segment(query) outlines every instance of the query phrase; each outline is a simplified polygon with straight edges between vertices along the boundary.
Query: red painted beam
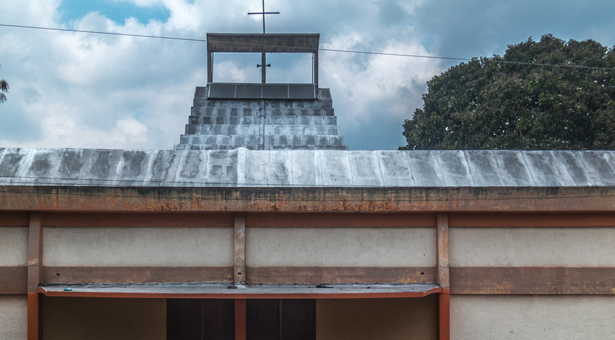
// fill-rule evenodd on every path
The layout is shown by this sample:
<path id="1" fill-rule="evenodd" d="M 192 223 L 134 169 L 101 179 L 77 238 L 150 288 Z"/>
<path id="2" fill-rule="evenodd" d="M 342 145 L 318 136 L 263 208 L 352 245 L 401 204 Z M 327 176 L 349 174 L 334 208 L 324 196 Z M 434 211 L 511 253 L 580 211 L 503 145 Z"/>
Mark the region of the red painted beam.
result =
<path id="1" fill-rule="evenodd" d="M 39 340 L 43 338 L 42 325 L 42 319 L 41 296 L 37 293 L 28 293 L 27 298 L 27 336 L 28 340 Z"/>
<path id="2" fill-rule="evenodd" d="M 447 289 L 439 295 L 439 318 L 438 340 L 450 340 L 450 295 Z"/>
<path id="3" fill-rule="evenodd" d="M 246 340 L 247 336 L 247 304 L 245 299 L 235 299 L 235 340 Z"/>

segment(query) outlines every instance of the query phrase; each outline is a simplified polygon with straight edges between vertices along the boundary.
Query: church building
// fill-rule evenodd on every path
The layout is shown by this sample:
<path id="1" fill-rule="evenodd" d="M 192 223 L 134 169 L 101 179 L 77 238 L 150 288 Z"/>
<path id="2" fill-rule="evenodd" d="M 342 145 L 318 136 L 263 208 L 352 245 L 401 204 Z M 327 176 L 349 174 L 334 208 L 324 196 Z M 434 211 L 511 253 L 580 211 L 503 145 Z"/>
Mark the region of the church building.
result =
<path id="1" fill-rule="evenodd" d="M 414 151 L 349 151 L 338 130 L 331 91 L 318 85 L 319 34 L 207 34 L 208 84 L 196 88 L 193 106 L 179 143 L 167 150 L 41 149 L 0 148 L 0 339 L 65 339 L 276 339 L 323 340 L 336 339 L 607 339 L 615 337 L 615 153 L 611 151 L 506 151 L 496 150 Z M 262 53 L 262 83 L 256 84 L 214 82 L 214 53 Z M 313 55 L 313 81 L 307 84 L 266 83 L 267 53 L 309 53 Z"/>

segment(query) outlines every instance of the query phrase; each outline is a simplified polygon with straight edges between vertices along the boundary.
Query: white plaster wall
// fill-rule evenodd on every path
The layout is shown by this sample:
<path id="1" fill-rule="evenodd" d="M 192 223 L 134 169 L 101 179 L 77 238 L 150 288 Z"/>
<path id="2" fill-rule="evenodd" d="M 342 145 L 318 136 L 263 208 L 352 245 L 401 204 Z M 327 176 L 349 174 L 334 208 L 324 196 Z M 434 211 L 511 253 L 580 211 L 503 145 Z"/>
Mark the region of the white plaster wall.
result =
<path id="1" fill-rule="evenodd" d="M 342 266 L 356 266 L 360 267 L 377 266 L 389 267 L 404 266 L 435 266 L 436 262 L 435 255 L 435 228 L 247 228 L 246 235 L 246 257 L 248 266 L 323 266 L 327 267 Z"/>
<path id="2" fill-rule="evenodd" d="M 453 295 L 451 299 L 451 340 L 469 340 L 484 339 L 503 340 L 507 339 L 524 340 L 564 340 L 615 339 L 615 296 L 487 296 Z"/>
<path id="3" fill-rule="evenodd" d="M 451 266 L 479 267 L 484 266 L 490 267 L 507 266 L 615 266 L 615 228 L 450 228 L 449 233 L 450 261 Z"/>
<path id="4" fill-rule="evenodd" d="M 27 295 L 0 295 L 0 339 L 5 340 L 25 340 L 27 337 Z"/>
<path id="5" fill-rule="evenodd" d="M 0 266 L 27 266 L 28 236 L 28 228 L 22 227 L 0 227 Z"/>
<path id="6" fill-rule="evenodd" d="M 43 263 L 47 266 L 233 266 L 233 228 L 60 228 L 44 228 L 43 237 L 44 244 L 43 251 Z"/>

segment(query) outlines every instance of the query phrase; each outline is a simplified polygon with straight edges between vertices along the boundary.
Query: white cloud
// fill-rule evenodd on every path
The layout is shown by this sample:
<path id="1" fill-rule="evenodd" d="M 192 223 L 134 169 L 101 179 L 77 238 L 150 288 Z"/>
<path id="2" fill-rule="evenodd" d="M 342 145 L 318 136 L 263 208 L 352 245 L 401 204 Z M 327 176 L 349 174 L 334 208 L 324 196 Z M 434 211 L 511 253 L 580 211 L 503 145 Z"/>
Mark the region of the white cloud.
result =
<path id="1" fill-rule="evenodd" d="M 206 85 L 206 47 L 205 43 L 30 30 L 0 27 L 0 73 L 11 85 L 8 101 L 0 106 L 0 146 L 132 148 L 173 148 L 187 123 L 195 87 Z M 381 0 L 366 2 L 320 0 L 296 2 L 269 0 L 267 10 L 283 12 L 267 19 L 268 32 L 320 32 L 322 47 L 424 55 L 458 53 L 471 56 L 484 54 L 473 46 L 488 48 L 519 42 L 510 40 L 511 34 L 482 32 L 487 18 L 473 21 L 474 17 L 487 14 L 472 9 L 481 8 L 479 0 L 466 11 L 460 4 L 453 5 L 447 0 L 413 0 L 409 1 Z M 416 107 L 421 106 L 426 81 L 443 70 L 440 61 L 428 59 L 320 52 L 320 86 L 331 88 L 336 112 L 347 143 L 370 147 L 365 139 L 390 140 L 377 145 L 387 148 L 399 147 L 399 135 L 403 119 L 409 117 Z M 145 25 L 133 18 L 117 23 L 95 12 L 74 19 L 66 27 L 89 30 L 205 39 L 205 32 L 261 32 L 260 18 L 246 15 L 248 11 L 260 10 L 260 2 L 251 0 L 206 1 L 166 0 L 117 0 L 131 2 L 141 7 L 165 6 L 171 14 L 166 22 L 151 20 Z M 5 0 L 0 3 L 0 23 L 54 27 L 62 27 L 57 9 L 61 1 Z M 216 77 L 239 81 L 252 81 L 259 76 L 254 64 L 220 59 L 216 64 Z M 578 31 L 610 37 L 612 24 L 607 19 L 604 24 L 588 23 Z M 288 78 L 304 77 L 306 71 L 280 60 L 274 67 Z M 508 24 L 508 15 L 500 14 L 498 25 L 526 38 L 531 28 Z M 387 120 L 386 127 L 374 128 L 374 121 Z M 518 4 L 507 4 L 515 14 L 520 11 Z M 476 36 L 489 38 L 483 45 Z M 434 42 L 427 48 L 422 44 L 425 40 Z"/>
<path id="2" fill-rule="evenodd" d="M 426 90 L 425 83 L 435 74 L 442 71 L 436 59 L 410 58 L 398 56 L 372 55 L 362 56 L 366 61 L 361 63 L 356 61 L 357 55 L 346 53 L 336 53 L 328 52 L 322 64 L 322 73 L 337 96 L 338 103 L 343 102 L 343 107 L 348 108 L 348 118 L 352 120 L 367 120 L 375 115 L 383 114 L 372 110 L 378 106 L 386 111 L 386 115 L 395 117 L 401 121 L 413 111 L 413 107 L 421 104 L 421 93 Z M 384 43 L 385 47 L 380 52 L 395 54 L 424 55 L 431 55 L 418 41 L 417 36 L 412 28 L 408 28 L 404 33 L 399 35 L 397 39 L 390 39 Z M 362 42 L 362 35 L 352 34 L 338 36 L 324 47 L 352 50 L 357 50 L 356 45 Z"/>

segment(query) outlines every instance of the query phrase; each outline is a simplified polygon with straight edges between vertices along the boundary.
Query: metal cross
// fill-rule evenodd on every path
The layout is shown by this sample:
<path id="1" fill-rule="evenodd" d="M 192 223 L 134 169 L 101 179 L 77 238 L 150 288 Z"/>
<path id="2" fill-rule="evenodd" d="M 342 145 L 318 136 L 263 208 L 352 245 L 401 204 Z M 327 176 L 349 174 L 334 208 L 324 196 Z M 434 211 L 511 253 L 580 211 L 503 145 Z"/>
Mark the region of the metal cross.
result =
<path id="1" fill-rule="evenodd" d="M 262 68 L 262 83 L 265 84 L 266 82 L 266 67 L 271 67 L 271 64 L 267 64 L 266 61 L 266 53 L 264 50 L 264 46 L 263 48 L 261 64 L 257 64 L 257 68 L 260 67 Z M 280 12 L 266 12 L 265 9 L 265 2 L 266 1 L 262 0 L 262 12 L 249 12 L 248 15 L 262 15 L 263 17 L 263 34 L 267 33 L 266 32 L 265 19 L 265 15 L 270 14 L 280 14 Z"/>

